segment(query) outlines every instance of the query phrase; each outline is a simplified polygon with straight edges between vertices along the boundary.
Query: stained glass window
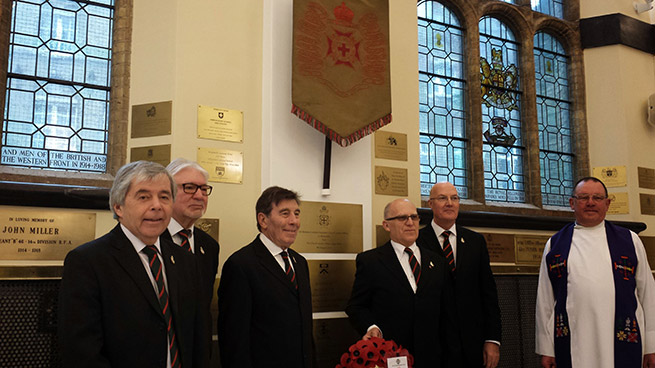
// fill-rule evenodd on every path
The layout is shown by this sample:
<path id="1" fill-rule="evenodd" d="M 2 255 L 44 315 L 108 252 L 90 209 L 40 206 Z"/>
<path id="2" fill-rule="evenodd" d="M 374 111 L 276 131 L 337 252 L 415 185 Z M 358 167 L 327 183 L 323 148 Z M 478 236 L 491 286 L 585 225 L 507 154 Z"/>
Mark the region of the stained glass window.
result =
<path id="1" fill-rule="evenodd" d="M 522 139 L 520 103 L 522 95 L 519 72 L 519 45 L 516 41 L 513 32 L 502 22 L 496 18 L 486 16 L 479 21 L 480 37 L 480 74 L 482 91 L 482 120 L 485 199 L 490 201 L 513 202 L 525 202 L 525 178 L 523 170 L 524 148 Z"/>
<path id="2" fill-rule="evenodd" d="M 432 1 L 426 1 L 418 3 L 419 97 L 420 166 L 421 194 L 428 196 L 433 183 L 448 180 L 456 186 L 461 197 L 468 198 L 468 190 L 466 118 L 466 84 L 464 72 L 465 64 L 463 46 L 464 30 L 456 16 L 445 5 Z"/>
<path id="3" fill-rule="evenodd" d="M 46 0 L 36 1 L 21 0 L 13 2 L 10 39 L 6 97 L 2 130 L 1 164 L 20 167 L 104 173 L 106 169 L 109 113 L 112 35 L 114 8 L 114 0 L 79 1 L 63 0 Z"/>
<path id="4" fill-rule="evenodd" d="M 543 32 L 537 32 L 534 37 L 534 50 L 536 81 L 537 114 L 539 127 L 539 136 L 542 201 L 544 205 L 566 206 L 573 186 L 574 166 L 574 158 L 572 144 L 571 109 L 571 103 L 569 95 L 568 58 L 564 49 L 560 42 L 550 34 Z"/>
<path id="5" fill-rule="evenodd" d="M 549 15 L 563 19 L 564 17 L 564 0 L 531 0 L 531 4 L 532 10 Z"/>

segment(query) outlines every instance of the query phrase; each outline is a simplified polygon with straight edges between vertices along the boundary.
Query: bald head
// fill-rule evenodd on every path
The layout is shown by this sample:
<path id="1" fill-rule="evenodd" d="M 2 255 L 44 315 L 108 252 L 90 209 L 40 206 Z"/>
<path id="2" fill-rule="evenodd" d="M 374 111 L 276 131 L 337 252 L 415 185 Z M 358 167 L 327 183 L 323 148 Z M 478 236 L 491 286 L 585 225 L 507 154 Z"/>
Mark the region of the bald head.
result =
<path id="1" fill-rule="evenodd" d="M 448 182 L 441 182 L 435 184 L 431 189 L 428 203 L 433 213 L 433 221 L 443 229 L 449 229 L 454 225 L 459 213 L 459 197 L 456 189 L 454 185 Z"/>
<path id="2" fill-rule="evenodd" d="M 418 215 L 416 208 L 411 201 L 404 199 L 398 199 L 388 203 L 384 210 L 384 218 L 383 225 L 384 229 L 390 233 L 390 237 L 393 241 L 401 244 L 407 247 L 413 245 L 418 236 L 418 226 L 419 222 Z"/>

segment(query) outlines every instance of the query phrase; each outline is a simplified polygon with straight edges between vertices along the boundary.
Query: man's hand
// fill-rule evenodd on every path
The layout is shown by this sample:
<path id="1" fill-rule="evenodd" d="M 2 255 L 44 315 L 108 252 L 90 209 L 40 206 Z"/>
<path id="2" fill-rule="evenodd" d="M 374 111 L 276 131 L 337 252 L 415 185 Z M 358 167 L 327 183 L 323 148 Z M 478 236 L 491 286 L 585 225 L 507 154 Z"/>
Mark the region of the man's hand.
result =
<path id="1" fill-rule="evenodd" d="M 542 356 L 541 360 L 541 364 L 543 368 L 556 368 L 555 357 L 546 356 Z"/>
<path id="2" fill-rule="evenodd" d="M 499 349 L 499 345 L 495 343 L 491 342 L 485 342 L 483 348 L 483 358 L 484 364 L 486 368 L 496 368 L 498 364 L 500 355 Z"/>
<path id="3" fill-rule="evenodd" d="M 643 363 L 643 367 L 646 368 L 655 368 L 655 353 L 651 353 L 649 354 L 645 354 L 644 356 Z"/>
<path id="4" fill-rule="evenodd" d="M 372 337 L 376 337 L 381 338 L 382 336 L 381 330 L 379 328 L 375 327 L 369 329 L 366 334 L 362 337 L 363 340 L 367 340 L 371 338 Z"/>

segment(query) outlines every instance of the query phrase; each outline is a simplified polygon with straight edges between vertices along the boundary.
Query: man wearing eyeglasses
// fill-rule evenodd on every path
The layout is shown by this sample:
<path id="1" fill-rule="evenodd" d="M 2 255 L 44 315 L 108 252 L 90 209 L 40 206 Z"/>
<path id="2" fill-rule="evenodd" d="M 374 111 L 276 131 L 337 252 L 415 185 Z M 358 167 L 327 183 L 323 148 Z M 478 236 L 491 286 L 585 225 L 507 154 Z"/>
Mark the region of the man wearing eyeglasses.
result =
<path id="1" fill-rule="evenodd" d="M 208 197 L 212 192 L 212 187 L 207 184 L 209 173 L 197 163 L 183 158 L 179 158 L 172 161 L 166 168 L 173 178 L 177 186 L 177 195 L 173 204 L 173 211 L 171 219 L 166 231 L 162 234 L 163 238 L 170 240 L 187 251 L 194 254 L 197 262 L 200 277 L 201 301 L 205 306 L 206 316 L 208 325 L 211 325 L 211 303 L 213 296 L 213 287 L 216 277 L 218 265 L 219 245 L 210 235 L 194 225 L 204 214 L 207 208 Z M 207 342 L 211 347 L 211 328 L 208 328 Z"/>
<path id="2" fill-rule="evenodd" d="M 574 212 L 576 221 L 566 226 L 550 238 L 545 247 L 540 270 L 536 309 L 536 352 L 542 356 L 541 363 L 544 368 L 563 367 L 628 368 L 655 367 L 655 284 L 642 242 L 634 232 L 615 225 L 605 219 L 610 203 L 605 185 L 598 178 L 586 177 L 577 182 L 569 202 L 571 208 Z"/>
<path id="3" fill-rule="evenodd" d="M 486 242 L 482 235 L 455 224 L 459 214 L 460 200 L 454 184 L 442 182 L 432 186 L 428 203 L 433 213 L 433 220 L 419 232 L 418 246 L 433 251 L 446 261 L 449 271 L 449 277 L 454 289 L 457 313 L 458 335 L 462 345 L 464 367 L 478 367 L 495 368 L 498 364 L 500 355 L 499 348 L 501 337 L 501 322 L 496 285 L 492 274 Z"/>
<path id="4" fill-rule="evenodd" d="M 356 273 L 351 295 L 346 310 L 352 324 L 365 340 L 374 337 L 382 337 L 387 340 L 392 340 L 406 348 L 414 357 L 414 367 L 459 367 L 460 351 L 458 340 L 449 338 L 455 329 L 453 296 L 448 273 L 444 259 L 426 249 L 419 249 L 416 244 L 418 233 L 419 217 L 415 207 L 408 199 L 398 199 L 385 206 L 383 228 L 390 233 L 390 241 L 380 247 L 359 254 L 356 259 Z"/>

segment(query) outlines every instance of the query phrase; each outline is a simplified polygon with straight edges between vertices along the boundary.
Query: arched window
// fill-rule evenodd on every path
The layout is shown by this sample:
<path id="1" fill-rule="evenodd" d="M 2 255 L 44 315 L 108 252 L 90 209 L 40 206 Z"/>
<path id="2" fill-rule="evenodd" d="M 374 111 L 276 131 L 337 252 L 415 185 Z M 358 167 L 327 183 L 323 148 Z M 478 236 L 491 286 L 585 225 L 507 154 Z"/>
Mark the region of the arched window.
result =
<path id="1" fill-rule="evenodd" d="M 523 172 L 524 147 L 522 136 L 521 101 L 522 95 L 519 71 L 519 46 L 512 31 L 499 19 L 486 16 L 479 21 L 480 39 L 480 73 L 482 92 L 482 119 L 484 178 L 485 198 L 490 201 L 513 202 L 525 202 L 525 178 Z"/>
<path id="2" fill-rule="evenodd" d="M 563 0 L 531 0 L 531 4 L 532 10 L 549 15 L 555 17 L 563 19 L 564 17 L 564 7 Z"/>
<path id="3" fill-rule="evenodd" d="M 441 181 L 450 181 L 457 187 L 460 195 L 465 199 L 468 195 L 466 116 L 466 100 L 465 57 L 463 47 L 464 30 L 456 16 L 446 7 L 440 3 L 432 1 L 423 1 L 418 4 L 419 94 L 419 113 L 421 185 L 421 193 L 428 196 L 432 184 Z"/>
<path id="4" fill-rule="evenodd" d="M 539 128 L 539 137 L 542 201 L 544 205 L 566 206 L 573 186 L 574 159 L 572 141 L 570 86 L 568 72 L 569 61 L 562 44 L 550 34 L 543 32 L 537 32 L 534 37 L 534 49 L 537 113 Z"/>

